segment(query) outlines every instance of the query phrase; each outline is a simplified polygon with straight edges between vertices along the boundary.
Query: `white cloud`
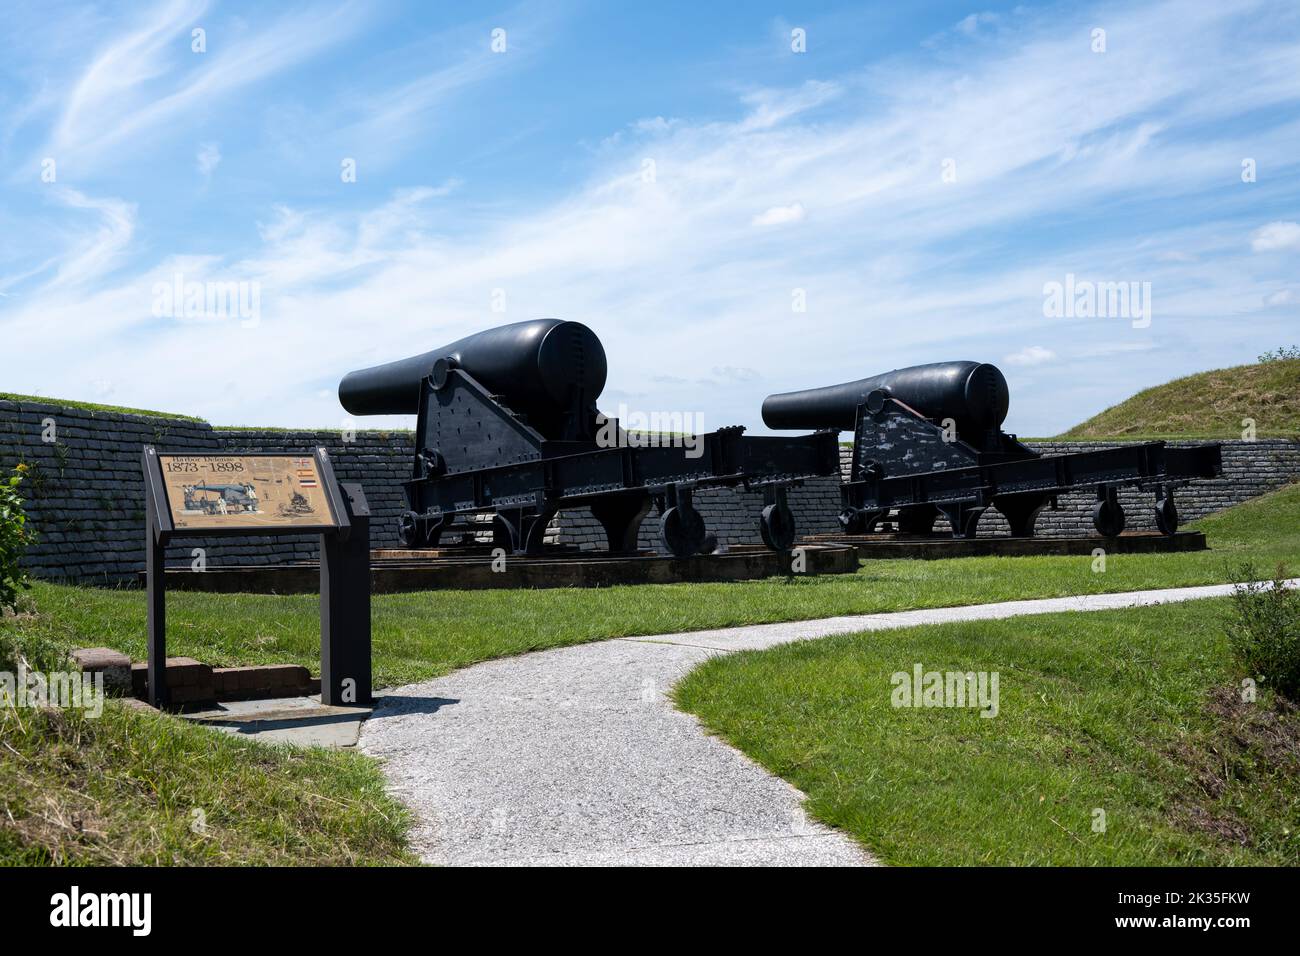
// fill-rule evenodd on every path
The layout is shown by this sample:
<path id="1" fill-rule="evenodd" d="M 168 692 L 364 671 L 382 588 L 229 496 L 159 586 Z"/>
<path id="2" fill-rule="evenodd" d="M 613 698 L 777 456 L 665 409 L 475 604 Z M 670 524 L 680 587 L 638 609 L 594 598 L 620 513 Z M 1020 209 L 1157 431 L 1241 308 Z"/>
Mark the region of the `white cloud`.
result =
<path id="1" fill-rule="evenodd" d="M 1003 361 L 1010 365 L 1021 366 L 1037 366 L 1053 360 L 1057 357 L 1054 352 L 1042 346 L 1032 345 L 1010 354 L 1004 356 Z"/>
<path id="2" fill-rule="evenodd" d="M 960 32 L 969 36 L 976 34 L 982 26 L 989 25 L 997 21 L 997 16 L 990 12 L 971 13 L 956 24 L 956 29 Z"/>
<path id="3" fill-rule="evenodd" d="M 439 110 L 469 96 L 469 90 L 478 85 L 505 81 L 532 66 L 554 37 L 563 32 L 561 22 L 568 14 L 564 5 L 521 2 L 507 9 L 442 31 L 420 36 L 400 49 L 398 56 L 387 50 L 381 58 L 361 64 L 358 87 L 342 97 L 333 115 L 317 117 L 314 129 L 309 123 L 302 146 L 317 149 L 323 140 L 351 146 L 364 143 L 368 168 L 384 167 L 400 158 L 402 148 L 416 135 L 426 135 L 439 123 Z M 508 25 L 508 55 L 494 53 L 484 38 L 503 23 Z M 390 64 L 401 63 L 400 70 L 393 74 Z"/>
<path id="4" fill-rule="evenodd" d="M 808 81 L 799 87 L 787 90 L 762 89 L 751 92 L 743 97 L 743 101 L 750 111 L 748 115 L 738 128 L 739 132 L 745 132 L 770 129 L 798 115 L 823 105 L 839 97 L 843 91 L 841 84 L 825 81 Z"/>
<path id="5" fill-rule="evenodd" d="M 771 207 L 764 212 L 753 217 L 753 225 L 761 227 L 785 224 L 802 220 L 806 214 L 802 203 L 795 202 L 789 205 Z"/>
<path id="6" fill-rule="evenodd" d="M 749 382 L 758 380 L 762 377 L 760 373 L 753 369 L 749 368 L 729 366 L 718 366 L 711 369 L 713 376 L 718 379 L 730 382 Z"/>
<path id="7" fill-rule="evenodd" d="M 1155 343 L 1149 340 L 1130 342 L 1108 342 L 1082 349 L 1072 353 L 1072 358 L 1084 360 L 1117 356 L 1121 356 L 1128 353 L 1153 351 L 1156 347 Z"/>
<path id="8" fill-rule="evenodd" d="M 138 28 L 119 35 L 101 49 L 94 60 L 82 73 L 67 99 L 62 114 L 49 145 L 49 152 L 58 155 L 73 145 L 103 134 L 129 111 L 131 100 L 140 88 L 163 76 L 168 70 L 166 62 L 169 50 L 207 8 L 206 0 L 173 0 L 158 6 L 141 18 Z"/>
<path id="9" fill-rule="evenodd" d="M 642 118 L 631 124 L 631 128 L 639 133 L 651 135 L 660 135 L 668 132 L 675 126 L 680 124 L 680 120 L 674 119 L 667 119 L 661 115 L 650 118 Z"/>
<path id="10" fill-rule="evenodd" d="M 1300 223 L 1292 221 L 1276 221 L 1258 229 L 1252 236 L 1252 249 L 1256 252 L 1265 252 L 1296 248 L 1300 248 Z"/>
<path id="11" fill-rule="evenodd" d="M 46 288 L 46 292 L 67 287 L 81 286 L 109 272 L 119 261 L 130 242 L 135 230 L 136 205 L 112 198 L 94 198 L 72 189 L 61 188 L 54 194 L 59 202 L 72 209 L 89 210 L 97 214 L 99 220 L 91 231 L 81 231 L 60 258 L 55 278 Z"/>
<path id="12" fill-rule="evenodd" d="M 209 39 L 209 52 L 192 53 L 189 33 L 207 10 L 206 0 L 171 0 L 141 15 L 136 26 L 108 40 L 71 88 L 51 136 L 39 153 L 82 170 L 113 156 L 115 146 L 123 141 L 147 142 L 147 133 L 166 129 L 166 124 L 241 87 L 254 83 L 304 60 L 344 38 L 360 26 L 363 17 L 349 5 L 314 9 L 307 27 L 299 15 L 286 14 L 275 20 L 258 19 L 262 29 L 239 33 L 218 44 Z"/>
<path id="13" fill-rule="evenodd" d="M 202 177 L 208 178 L 220 163 L 222 159 L 219 143 L 208 142 L 200 145 L 196 158 L 197 170 Z"/>
<path id="14" fill-rule="evenodd" d="M 1282 289 L 1267 295 L 1263 300 L 1265 306 L 1271 307 L 1289 305 L 1300 300 L 1295 291 L 1291 289 Z"/>
<path id="15" fill-rule="evenodd" d="M 655 138 L 656 181 L 645 184 L 639 174 L 645 143 L 630 135 L 598 153 L 590 180 L 532 205 L 495 185 L 486 196 L 473 182 L 395 193 L 380 205 L 266 208 L 255 247 L 234 252 L 194 239 L 195 262 L 152 261 L 97 289 L 17 286 L 0 319 L 19 354 L 47 355 L 49 328 L 76 330 L 76 348 L 17 371 L 48 392 L 75 392 L 112 355 L 118 401 L 250 424 L 336 424 L 343 414 L 329 394 L 342 372 L 440 345 L 479 328 L 547 314 L 588 322 L 604 340 L 610 363 L 610 394 L 645 395 L 660 407 L 707 411 L 710 424 L 756 423 L 763 392 L 825 384 L 925 361 L 1005 355 L 1012 366 L 1106 354 L 1085 376 L 1050 376 L 1050 392 L 1014 404 L 1017 431 L 1047 434 L 1143 386 L 1214 362 L 1230 317 L 1251 310 L 1252 334 L 1280 340 L 1288 317 L 1259 310 L 1263 290 L 1281 285 L 1266 257 L 1253 257 L 1240 241 L 1248 226 L 1185 213 L 1201 194 L 1221 188 L 1224 155 L 1296 155 L 1297 126 L 1265 124 L 1208 148 L 1188 131 L 1216 128 L 1218 120 L 1296 100 L 1300 47 L 1285 38 L 1243 48 L 1222 41 L 1235 13 L 1209 5 L 1116 11 L 1108 28 L 1126 44 L 1098 57 L 1059 21 L 1002 31 L 954 68 L 949 57 L 902 66 L 892 62 L 837 81 L 747 94 L 737 119 L 651 122 L 640 132 Z M 230 328 L 230 348 L 202 348 L 188 329 L 149 316 L 150 285 L 178 271 L 189 277 L 261 283 L 262 323 L 255 329 Z M 1040 315 L 1042 282 L 1065 274 L 1149 277 L 1162 304 L 1150 331 L 1140 333 L 1123 324 L 1045 322 Z M 1143 222 L 1147 243 L 1135 246 L 1130 230 L 1086 230 L 1006 254 L 1005 235 L 1118 208 L 1136 194 L 1148 209 L 1175 202 L 1193 226 L 1163 227 L 1158 217 Z M 111 228 L 81 274 L 104 275 L 132 222 L 124 206 L 115 240 Z M 696 385 L 723 364 L 755 373 L 711 391 Z M 940 182 L 940 160 L 958 157 L 959 182 Z M 805 207 L 817 211 L 797 231 L 757 228 L 803 219 Z M 507 312 L 492 312 L 492 289 L 506 290 Z M 791 309 L 795 288 L 806 292 L 807 312 Z M 193 388 L 195 367 L 202 367 L 211 387 Z M 1160 251 L 1186 250 L 1196 267 Z M 435 82 L 423 89 L 435 98 L 447 90 Z"/>

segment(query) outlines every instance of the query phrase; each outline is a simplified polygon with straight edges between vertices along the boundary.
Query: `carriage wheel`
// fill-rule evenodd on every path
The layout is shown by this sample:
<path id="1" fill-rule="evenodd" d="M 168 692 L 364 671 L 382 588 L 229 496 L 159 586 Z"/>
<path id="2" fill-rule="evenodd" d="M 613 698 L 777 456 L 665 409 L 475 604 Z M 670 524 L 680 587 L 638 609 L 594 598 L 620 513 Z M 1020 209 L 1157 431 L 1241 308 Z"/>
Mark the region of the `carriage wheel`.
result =
<path id="1" fill-rule="evenodd" d="M 770 549 L 776 551 L 787 551 L 793 546 L 796 531 L 794 517 L 788 506 L 777 503 L 763 507 L 760 524 L 760 531 L 763 542 Z"/>
<path id="2" fill-rule="evenodd" d="M 694 508 L 675 506 L 667 509 L 660 518 L 660 535 L 662 543 L 674 556 L 681 558 L 688 557 L 700 552 L 705 542 L 707 531 L 703 518 Z"/>
<path id="3" fill-rule="evenodd" d="M 1093 508 L 1092 515 L 1094 526 L 1100 535 L 1107 537 L 1116 537 L 1122 533 L 1125 527 L 1125 511 L 1116 499 L 1112 498 L 1097 500 Z"/>
<path id="4" fill-rule="evenodd" d="M 1173 536 L 1178 529 L 1179 517 L 1173 496 L 1170 494 L 1156 500 L 1155 517 L 1157 527 L 1163 535 Z"/>

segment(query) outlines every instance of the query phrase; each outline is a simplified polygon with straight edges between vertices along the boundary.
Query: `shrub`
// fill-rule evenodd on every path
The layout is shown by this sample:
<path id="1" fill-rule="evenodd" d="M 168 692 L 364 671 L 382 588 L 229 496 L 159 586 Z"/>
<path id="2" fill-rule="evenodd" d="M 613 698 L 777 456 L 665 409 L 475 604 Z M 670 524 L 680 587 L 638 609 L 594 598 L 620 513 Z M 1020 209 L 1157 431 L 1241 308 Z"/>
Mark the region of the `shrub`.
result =
<path id="1" fill-rule="evenodd" d="M 1300 359 L 1300 346 L 1293 345 L 1289 347 L 1280 347 L 1270 352 L 1266 352 L 1258 356 L 1258 362 L 1262 364 L 1277 361 Z"/>
<path id="2" fill-rule="evenodd" d="M 1250 674 L 1290 700 L 1300 702 L 1300 591 L 1283 587 L 1285 569 L 1279 565 L 1271 582 L 1255 583 L 1254 568 L 1248 564 L 1242 567 L 1232 596 L 1232 614 L 1228 622 L 1228 639 L 1237 662 Z"/>
<path id="3" fill-rule="evenodd" d="M 23 552 L 33 539 L 33 535 L 27 524 L 23 501 L 18 490 L 27 469 L 26 465 L 20 463 L 8 480 L 0 479 L 0 610 L 14 608 L 17 602 L 18 590 L 29 586 L 25 574 L 19 566 L 19 561 Z"/>

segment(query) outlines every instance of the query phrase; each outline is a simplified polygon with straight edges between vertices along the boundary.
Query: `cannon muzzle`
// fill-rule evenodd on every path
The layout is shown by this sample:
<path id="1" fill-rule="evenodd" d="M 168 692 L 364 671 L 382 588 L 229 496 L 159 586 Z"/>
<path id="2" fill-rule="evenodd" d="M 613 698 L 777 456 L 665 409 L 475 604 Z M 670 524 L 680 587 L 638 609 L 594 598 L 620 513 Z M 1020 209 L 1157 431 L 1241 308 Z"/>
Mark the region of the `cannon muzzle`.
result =
<path id="1" fill-rule="evenodd" d="M 577 400 L 585 405 L 593 404 L 605 385 L 607 370 L 605 352 L 595 333 L 580 323 L 555 319 L 539 319 L 510 324 L 477 333 L 435 350 L 382 365 L 350 372 L 339 383 L 339 401 L 348 412 L 356 415 L 417 414 L 423 381 L 441 359 L 463 370 L 492 393 L 503 397 L 512 410 L 546 419 L 571 407 Z"/>
<path id="2" fill-rule="evenodd" d="M 873 391 L 879 391 L 932 419 L 952 418 L 960 431 L 998 428 L 1005 419 L 1009 404 L 1008 386 L 1001 371 L 991 364 L 968 361 L 954 361 L 914 366 L 843 384 L 771 395 L 762 404 L 762 417 L 767 426 L 774 429 L 826 429 L 853 430 L 856 423 L 856 410 Z"/>

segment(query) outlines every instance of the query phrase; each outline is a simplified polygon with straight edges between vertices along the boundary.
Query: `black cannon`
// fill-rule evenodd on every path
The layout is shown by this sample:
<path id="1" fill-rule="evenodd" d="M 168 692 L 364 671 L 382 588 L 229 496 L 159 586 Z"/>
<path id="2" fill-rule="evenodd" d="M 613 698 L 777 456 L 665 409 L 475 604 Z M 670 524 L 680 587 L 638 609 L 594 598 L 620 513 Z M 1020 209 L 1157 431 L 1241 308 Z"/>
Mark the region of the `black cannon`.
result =
<path id="1" fill-rule="evenodd" d="M 494 544 L 516 553 L 538 554 L 549 520 L 561 509 L 587 506 L 605 531 L 609 551 L 635 552 L 640 524 L 653 505 L 658 507 L 661 541 L 679 558 L 711 550 L 716 542 L 692 502 L 694 488 L 732 486 L 762 489 L 766 500 L 759 527 L 765 544 L 777 551 L 790 548 L 796 533 L 785 490 L 806 478 L 838 474 L 838 444 L 833 432 L 788 437 L 744 436 L 742 427 L 731 427 L 683 441 L 681 436 L 630 435 L 596 408 L 607 374 L 606 356 L 597 335 L 581 323 L 542 318 L 486 330 L 430 352 L 346 375 L 338 387 L 341 405 L 354 415 L 417 414 L 416 453 L 411 479 L 405 484 L 410 509 L 399 520 L 399 534 L 407 547 L 435 547 L 449 531 L 474 532 L 473 517 L 491 514 Z"/>
<path id="2" fill-rule="evenodd" d="M 1157 528 L 1171 536 L 1179 525 L 1173 490 L 1194 480 L 1221 475 L 1220 445 L 1173 449 L 1162 442 L 1149 442 L 1061 455 L 1040 455 L 1000 429 L 1009 409 L 1009 388 L 997 367 L 968 360 L 909 367 L 845 384 L 769 396 L 762 405 L 763 421 L 773 429 L 817 428 L 855 431 L 850 478 L 842 484 L 841 525 L 850 534 L 869 533 L 893 512 L 900 533 L 929 534 L 940 513 L 947 519 L 955 537 L 974 537 L 980 516 L 990 505 L 1004 515 L 1014 536 L 1032 536 L 1039 513 L 1062 493 L 1082 487 L 1096 487 L 1097 497 L 1091 518 L 1100 534 L 1115 537 L 1125 528 L 1125 513 L 1118 500 L 1118 488 L 1132 485 L 1154 493 Z"/>

